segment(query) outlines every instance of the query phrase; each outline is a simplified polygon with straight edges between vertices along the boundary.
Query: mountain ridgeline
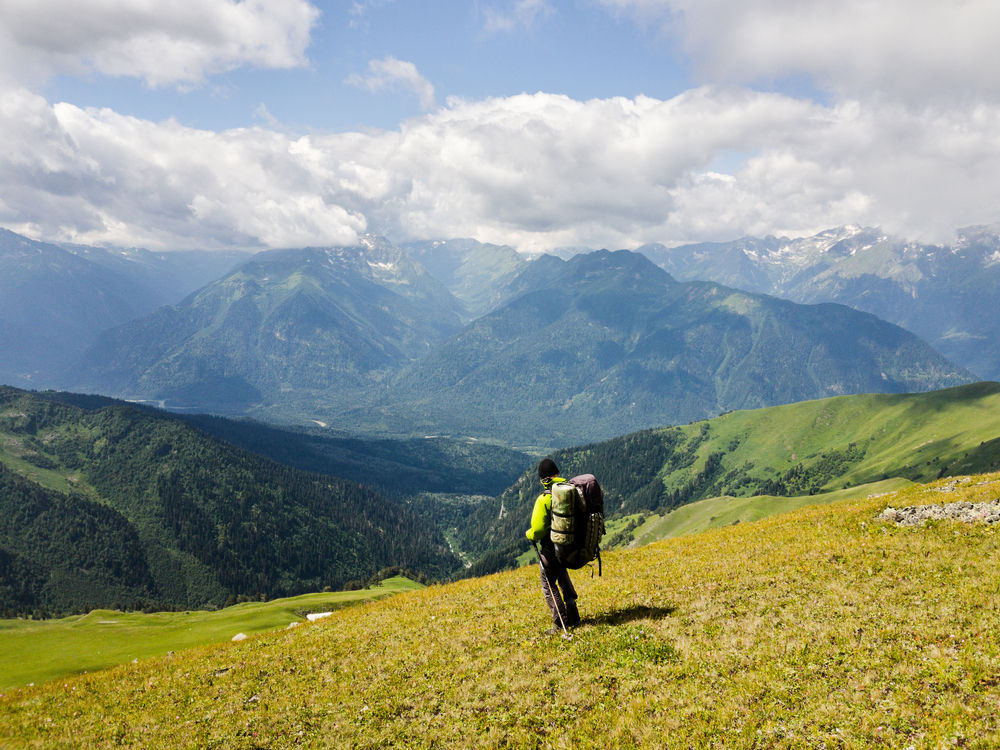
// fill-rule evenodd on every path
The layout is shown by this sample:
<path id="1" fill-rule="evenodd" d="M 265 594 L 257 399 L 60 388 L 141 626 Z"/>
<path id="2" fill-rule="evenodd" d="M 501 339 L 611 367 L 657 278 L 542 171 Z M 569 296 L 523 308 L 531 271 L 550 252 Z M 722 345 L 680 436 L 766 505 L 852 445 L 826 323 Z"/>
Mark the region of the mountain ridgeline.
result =
<path id="1" fill-rule="evenodd" d="M 679 281 L 638 253 L 601 251 L 529 260 L 508 247 L 461 240 L 410 243 L 400 248 L 368 235 L 355 246 L 262 251 L 181 300 L 148 312 L 149 305 L 179 291 L 176 266 L 149 252 L 47 246 L 7 233 L 0 254 L 10 277 L 25 281 L 0 313 L 0 325 L 12 355 L 4 365 L 12 381 L 148 401 L 176 409 L 253 417 L 268 422 L 327 425 L 336 432 L 399 438 L 450 434 L 541 449 L 590 441 L 649 427 L 710 417 L 723 412 L 848 393 L 920 391 L 973 381 L 974 375 L 947 361 L 914 336 L 869 315 L 835 305 L 796 305 L 757 293 L 756 288 L 785 293 L 773 279 L 792 279 L 797 258 L 781 241 L 763 240 L 745 253 L 714 247 L 699 250 L 644 248 L 659 264 L 678 269 Z M 850 248 L 816 238 L 811 274 L 840 257 L 865 258 L 874 276 L 894 278 L 893 254 L 843 229 Z M 1000 323 L 987 313 L 960 321 L 951 319 L 966 307 L 943 304 L 938 342 L 989 341 Z M 885 307 L 906 310 L 906 292 L 918 290 L 914 304 L 922 304 L 927 288 L 896 285 Z M 963 253 L 939 253 L 935 279 L 958 278 L 960 269 L 946 275 L 946 261 Z M 881 296 L 862 285 L 854 297 L 826 295 L 859 305 Z M 188 285 L 209 271 L 201 255 L 192 255 Z M 719 280 L 695 281 L 691 276 L 731 267 L 739 272 Z M 902 266 L 901 280 L 913 278 L 918 263 Z M 120 297 L 115 313 L 93 315 Z M 982 238 L 975 252 L 984 259 L 990 242 Z M 45 274 L 57 258 L 66 273 Z M 772 244 L 769 265 L 757 262 Z M 897 316 L 905 325 L 917 319 L 904 312 Z M 148 290 L 159 278 L 165 286 L 155 294 Z"/>
<path id="2" fill-rule="evenodd" d="M 951 360 L 982 378 L 1000 379 L 1000 251 L 1000 225 L 962 228 L 951 245 L 927 245 L 895 237 L 873 228 L 845 227 L 798 239 L 767 237 L 672 247 L 646 245 L 638 249 L 680 280 L 708 280 L 755 292 L 774 295 L 802 303 L 838 302 L 873 314 L 918 334 Z"/>
<path id="3" fill-rule="evenodd" d="M 444 577 L 460 565 L 437 529 L 403 505 L 357 483 L 291 468 L 212 439 L 177 417 L 141 407 L 67 394 L 36 394 L 0 387 L 0 593 L 0 610 L 9 613 L 80 611 L 97 607 L 191 608 L 222 605 L 233 598 L 298 594 L 366 579 L 384 567 L 397 566 L 433 577 Z"/>

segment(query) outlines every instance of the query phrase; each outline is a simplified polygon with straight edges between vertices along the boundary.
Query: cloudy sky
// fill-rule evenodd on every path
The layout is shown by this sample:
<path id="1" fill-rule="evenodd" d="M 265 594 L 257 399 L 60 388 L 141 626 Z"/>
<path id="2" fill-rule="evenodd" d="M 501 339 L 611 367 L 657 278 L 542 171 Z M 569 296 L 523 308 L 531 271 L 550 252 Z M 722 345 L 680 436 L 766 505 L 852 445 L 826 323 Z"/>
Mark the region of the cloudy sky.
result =
<path id="1" fill-rule="evenodd" d="M 770 234 L 800 236 L 843 224 L 873 225 L 916 239 L 945 242 L 962 225 L 1000 222 L 1000 2 L 988 0 L 360 0 L 0 0 L 0 226 L 41 239 L 173 249 L 346 244 L 367 231 L 398 240 L 467 236 L 535 252 L 558 246 L 631 247 L 654 241 L 669 244 Z"/>

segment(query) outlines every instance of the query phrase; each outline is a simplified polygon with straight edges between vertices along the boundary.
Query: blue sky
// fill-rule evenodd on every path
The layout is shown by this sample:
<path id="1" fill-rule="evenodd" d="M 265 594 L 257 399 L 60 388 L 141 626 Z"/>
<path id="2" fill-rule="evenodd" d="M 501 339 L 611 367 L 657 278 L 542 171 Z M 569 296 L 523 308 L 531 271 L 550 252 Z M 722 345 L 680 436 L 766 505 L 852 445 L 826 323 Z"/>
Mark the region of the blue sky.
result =
<path id="1" fill-rule="evenodd" d="M 269 124 L 260 112 L 261 104 L 275 121 L 297 131 L 396 128 L 403 119 L 424 114 L 419 97 L 403 84 L 373 91 L 348 81 L 370 76 L 369 62 L 389 58 L 412 62 L 442 104 L 450 97 L 477 99 L 543 91 L 583 99 L 639 95 L 668 99 L 692 85 L 682 56 L 660 28 L 646 29 L 594 2 L 535 5 L 539 9 L 518 19 L 514 5 L 443 1 L 397 0 L 393 2 L 312 2 L 320 13 L 312 29 L 304 65 L 282 69 L 238 68 L 213 77 L 195 87 L 149 86 L 142 78 L 128 77 L 56 75 L 42 89 L 51 101 L 69 101 L 81 106 L 109 107 L 121 113 L 158 121 L 173 117 L 188 126 L 215 130 Z"/>
<path id="2" fill-rule="evenodd" d="M 253 0 L 5 0 L 0 13 L 0 225 L 40 239 L 172 249 L 344 244 L 370 231 L 398 240 L 463 236 L 535 252 L 558 246 L 634 247 L 645 242 L 681 243 L 769 234 L 800 236 L 843 224 L 873 225 L 916 239 L 946 241 L 962 225 L 1000 222 L 1000 5 L 991 0 L 813 0 L 476 0 L 472 2 Z"/>

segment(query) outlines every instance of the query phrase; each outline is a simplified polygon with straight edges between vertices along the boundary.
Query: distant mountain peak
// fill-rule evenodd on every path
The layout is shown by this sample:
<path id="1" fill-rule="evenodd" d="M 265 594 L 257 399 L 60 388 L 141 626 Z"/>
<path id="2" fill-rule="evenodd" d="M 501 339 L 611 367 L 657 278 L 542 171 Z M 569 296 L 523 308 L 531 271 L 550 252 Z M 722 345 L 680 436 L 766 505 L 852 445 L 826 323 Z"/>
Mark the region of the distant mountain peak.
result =
<path id="1" fill-rule="evenodd" d="M 114 383 L 116 391 L 184 404 L 228 404 L 246 400 L 244 394 L 278 399 L 289 393 L 303 394 L 329 390 L 335 393 L 367 383 L 366 378 L 420 356 L 460 328 L 459 302 L 418 263 L 382 238 L 370 236 L 355 245 L 268 250 L 258 254 L 226 276 L 208 285 L 176 307 L 163 309 L 104 335 L 86 357 L 81 378 Z M 141 348 L 139 357 L 129 353 Z"/>
<path id="2" fill-rule="evenodd" d="M 361 236 L 359 240 L 358 246 L 369 252 L 387 252 L 397 254 L 401 253 L 399 248 L 392 243 L 386 238 L 380 235 L 369 233 Z"/>
<path id="3" fill-rule="evenodd" d="M 926 244 L 886 232 L 882 228 L 851 225 L 833 228 L 809 237 L 771 241 L 745 238 L 729 243 L 706 243 L 666 248 L 651 245 L 642 247 L 652 260 L 681 280 L 708 280 L 736 288 L 779 296 L 800 303 L 837 302 L 881 317 L 923 337 L 947 357 L 985 379 L 1000 376 L 1000 347 L 995 345 L 1000 324 L 997 275 L 1000 271 L 1000 224 L 961 228 L 951 244 Z"/>
<path id="4" fill-rule="evenodd" d="M 575 256 L 568 262 L 571 267 L 575 265 L 587 267 L 601 267 L 611 269 L 621 269 L 628 270 L 637 269 L 658 268 L 647 257 L 640 253 L 626 249 L 615 250 L 602 249 Z"/>
<path id="5" fill-rule="evenodd" d="M 656 279 L 667 284 L 675 281 L 671 275 L 654 263 L 646 256 L 637 252 L 626 250 L 612 250 L 602 249 L 585 254 L 577 255 L 565 263 L 563 273 L 570 278 L 608 277 L 615 275 L 644 280 Z"/>

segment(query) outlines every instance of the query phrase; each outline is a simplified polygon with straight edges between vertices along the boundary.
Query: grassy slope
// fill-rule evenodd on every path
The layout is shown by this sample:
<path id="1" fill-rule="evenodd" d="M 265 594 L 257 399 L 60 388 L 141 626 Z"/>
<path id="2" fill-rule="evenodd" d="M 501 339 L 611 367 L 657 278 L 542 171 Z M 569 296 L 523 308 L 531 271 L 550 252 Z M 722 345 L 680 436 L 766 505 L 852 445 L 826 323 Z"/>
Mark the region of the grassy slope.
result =
<path id="1" fill-rule="evenodd" d="M 789 469 L 797 462 L 838 449 L 843 449 L 852 443 L 866 447 L 866 458 L 846 473 L 836 475 L 826 486 L 828 491 L 902 475 L 923 481 L 935 478 L 946 464 L 952 474 L 966 463 L 973 465 L 979 445 L 1000 436 L 1000 383 L 980 383 L 921 394 L 847 396 L 750 411 L 733 412 L 710 421 L 712 440 L 699 451 L 704 455 L 738 441 L 739 445 L 725 455 L 724 465 L 734 467 L 749 462 L 768 471 Z"/>
<path id="2" fill-rule="evenodd" d="M 759 520 L 810 505 L 831 503 L 843 500 L 861 498 L 900 489 L 911 484 L 908 480 L 896 478 L 817 495 L 786 497 L 767 496 L 741 497 L 723 496 L 690 503 L 664 515 L 651 515 L 635 531 L 629 547 L 642 546 L 658 540 L 672 538 L 681 535 L 699 533 L 710 529 Z M 619 520 L 617 526 L 624 525 Z"/>
<path id="3" fill-rule="evenodd" d="M 251 634 L 288 626 L 290 622 L 303 622 L 307 613 L 330 611 L 408 590 L 419 589 L 422 585 L 398 576 L 368 590 L 311 594 L 263 602 L 249 602 L 214 611 L 164 612 L 149 614 L 102 610 L 56 620 L 0 620 L 0 691 L 84 672 L 91 672 L 138 659 L 143 659 L 202 645 L 227 641 L 238 633 Z"/>
<path id="4" fill-rule="evenodd" d="M 553 454 L 567 474 L 594 472 L 604 488 L 608 531 L 604 546 L 636 519 L 643 508 L 667 508 L 671 495 L 682 495 L 681 503 L 658 534 L 649 529 L 659 516 L 643 529 L 644 541 L 696 531 L 842 497 L 831 493 L 895 479 L 894 489 L 911 481 L 929 481 L 944 476 L 1000 471 L 1000 383 L 985 382 L 933 392 L 901 395 L 854 395 L 725 414 L 711 420 L 643 432 Z M 492 550 L 477 550 L 478 555 L 520 543 L 539 487 L 532 468 L 500 498 L 474 513 L 460 540 L 471 551 L 480 540 L 491 540 Z M 753 498 L 754 493 L 768 486 L 773 480 L 787 481 L 789 496 Z M 718 458 L 715 471 L 702 482 L 710 457 Z M 684 510 L 684 503 L 706 501 L 696 509 Z M 801 482 L 786 479 L 798 471 Z M 497 517 L 502 502 L 507 516 Z M 531 560 L 523 554 L 519 563 Z"/>
<path id="5" fill-rule="evenodd" d="M 0 462 L 16 473 L 44 487 L 65 493 L 80 493 L 94 500 L 99 500 L 99 495 L 95 489 L 87 483 L 78 469 L 71 469 L 58 465 L 44 467 L 33 464 L 26 457 L 37 455 L 37 451 L 25 442 L 24 436 L 0 429 Z M 48 430 L 50 434 L 64 437 L 69 434 L 80 435 L 85 430 L 64 428 Z"/>
<path id="6" fill-rule="evenodd" d="M 894 496 L 842 501 L 606 555 L 604 578 L 576 577 L 584 623 L 570 642 L 540 634 L 548 624 L 534 568 L 424 589 L 342 611 L 316 625 L 190 651 L 7 694 L 0 701 L 0 745 L 16 747 L 110 746 L 175 747 L 647 747 L 992 747 L 1000 744 L 1000 550 L 996 528 L 946 522 L 901 529 L 875 520 L 882 507 L 998 497 L 1000 474 L 906 488 Z"/>

